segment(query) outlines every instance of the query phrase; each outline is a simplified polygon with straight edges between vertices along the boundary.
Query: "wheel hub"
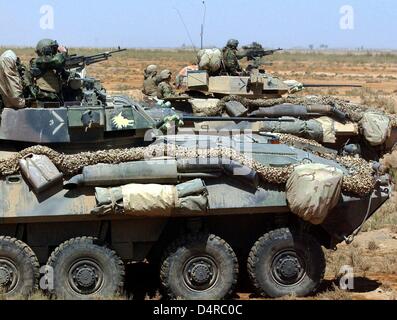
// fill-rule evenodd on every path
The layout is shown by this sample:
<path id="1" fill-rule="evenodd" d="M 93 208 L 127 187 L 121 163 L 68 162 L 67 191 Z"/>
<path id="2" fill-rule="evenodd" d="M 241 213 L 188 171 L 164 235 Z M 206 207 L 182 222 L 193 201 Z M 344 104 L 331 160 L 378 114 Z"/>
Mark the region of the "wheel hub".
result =
<path id="1" fill-rule="evenodd" d="M 87 267 L 82 267 L 84 268 L 78 269 L 76 271 L 76 280 L 78 284 L 79 285 L 85 288 L 88 288 L 92 286 L 95 282 L 96 278 L 96 274 L 94 269 L 91 269 Z"/>
<path id="2" fill-rule="evenodd" d="M 17 284 L 19 280 L 19 273 L 17 268 L 13 262 L 7 259 L 0 259 L 0 289 L 3 288 L 7 292 L 9 292 L 13 290 Z"/>
<path id="3" fill-rule="evenodd" d="M 217 265 L 213 259 L 209 257 L 203 256 L 201 257 L 195 257 L 190 259 L 185 265 L 183 273 L 185 284 L 191 289 L 197 291 L 203 291 L 207 290 L 213 286 L 216 282 L 219 275 L 219 271 Z"/>
<path id="4" fill-rule="evenodd" d="M 12 271 L 10 270 L 5 266 L 0 266 L 0 287 L 4 287 L 10 283 L 12 279 Z"/>
<path id="5" fill-rule="evenodd" d="M 282 277 L 289 279 L 296 277 L 299 273 L 301 269 L 300 263 L 299 262 L 297 258 L 289 256 L 288 255 L 285 259 L 281 259 L 278 263 L 276 268 Z"/>
<path id="6" fill-rule="evenodd" d="M 69 274 L 69 283 L 72 289 L 76 292 L 80 294 L 87 295 L 96 293 L 101 287 L 103 283 L 103 273 L 102 269 L 96 262 L 89 260 L 81 260 L 74 263 L 70 269 Z"/>
<path id="7" fill-rule="evenodd" d="M 208 283 L 211 278 L 211 271 L 210 268 L 212 267 L 203 263 L 199 263 L 192 268 L 191 273 L 191 279 L 195 282 L 199 284 L 203 284 Z"/>
<path id="8" fill-rule="evenodd" d="M 273 261 L 272 269 L 272 273 L 275 280 L 282 285 L 288 286 L 297 284 L 304 277 L 305 273 L 305 265 L 299 256 L 296 251 L 286 251 L 278 254 Z"/>

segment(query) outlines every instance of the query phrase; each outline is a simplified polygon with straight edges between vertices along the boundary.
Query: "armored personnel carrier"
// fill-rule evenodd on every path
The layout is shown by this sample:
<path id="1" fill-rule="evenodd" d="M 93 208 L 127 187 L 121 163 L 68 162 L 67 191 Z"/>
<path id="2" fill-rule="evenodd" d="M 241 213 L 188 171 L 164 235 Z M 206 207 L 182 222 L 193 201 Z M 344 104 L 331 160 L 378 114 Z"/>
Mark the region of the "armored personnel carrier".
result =
<path id="1" fill-rule="evenodd" d="M 65 68 L 70 73 L 70 77 L 64 85 L 58 102 L 53 102 L 29 99 L 26 108 L 21 109 L 1 108 L 0 141 L 0 151 L 17 151 L 33 145 L 47 145 L 63 151 L 72 150 L 77 151 L 81 150 L 104 149 L 121 145 L 130 146 L 143 143 L 145 133 L 156 126 L 155 122 L 143 109 L 140 105 L 131 101 L 128 97 L 108 95 L 99 80 L 87 76 L 86 67 L 95 63 L 107 60 L 115 53 L 126 50 L 118 48 L 118 50 L 87 56 L 69 55 L 66 60 Z"/>
<path id="2" fill-rule="evenodd" d="M 290 80 L 285 81 L 265 71 L 262 67 L 264 63 L 263 58 L 283 50 L 282 48 L 269 50 L 265 49 L 261 44 L 255 42 L 250 45 L 244 46 L 239 51 L 238 55 L 247 59 L 248 65 L 246 69 L 237 75 L 228 74 L 224 67 L 222 52 L 218 49 L 206 49 L 199 51 L 197 57 L 198 61 L 197 66 L 197 70 L 190 70 L 191 68 L 179 73 L 177 81 L 178 85 L 187 96 L 197 97 L 198 96 L 204 96 L 216 98 L 223 98 L 229 96 L 235 96 L 250 99 L 267 99 L 280 98 L 288 94 L 312 87 L 362 87 L 358 85 L 333 84 L 331 85 L 317 84 L 305 84 Z"/>
<path id="3" fill-rule="evenodd" d="M 271 75 L 260 69 L 262 57 L 273 53 L 278 50 L 264 50 L 261 45 L 256 43 L 244 48 L 244 54 L 251 63 L 245 72 L 233 76 L 217 71 L 222 69 L 222 59 L 220 50 L 204 50 L 200 55 L 198 70 L 187 70 L 182 95 L 164 99 L 185 116 L 193 115 L 202 117 L 201 121 L 185 122 L 185 126 L 196 132 L 206 130 L 250 130 L 254 132 L 269 132 L 277 134 L 289 134 L 315 141 L 340 153 L 359 154 L 368 159 L 377 160 L 392 149 L 396 141 L 396 122 L 394 116 L 371 107 L 354 104 L 333 97 L 311 96 L 305 97 L 290 95 L 307 87 L 324 86 L 315 84 L 308 85 L 299 83 L 295 81 L 283 81 Z M 221 116 L 226 119 L 215 121 L 208 117 Z M 331 86 L 362 87 L 359 85 L 336 85 Z M 263 122 L 263 117 L 269 120 Z"/>
<path id="4" fill-rule="evenodd" d="M 154 143 L 146 147 L 68 154 L 59 153 L 47 147 L 37 146 L 23 150 L 0 162 L 0 286 L 5 297 L 28 296 L 39 286 L 60 298 L 73 299 L 89 299 L 110 297 L 123 292 L 125 265 L 132 262 L 148 261 L 158 268 L 163 295 L 175 299 L 225 299 L 234 292 L 240 269 L 247 268 L 253 285 L 260 294 L 271 297 L 293 294 L 303 297 L 316 291 L 324 275 L 325 261 L 322 248 L 333 249 L 342 241 L 351 242 L 362 226 L 389 197 L 391 189 L 389 177 L 380 173 L 377 166 L 361 159 L 309 152 L 282 144 L 276 136 L 262 134 L 229 137 L 182 135 L 158 137 Z"/>
<path id="5" fill-rule="evenodd" d="M 279 136 L 263 132 L 247 135 L 199 135 L 179 133 L 175 136 L 154 136 L 145 132 L 164 125 L 164 117 L 156 118 L 153 113 L 164 110 L 147 110 L 126 97 L 108 97 L 94 79 L 87 79 L 83 73 L 74 85 L 82 91 L 82 100 L 58 105 L 43 103 L 35 108 L 3 110 L 0 131 L 2 154 L 0 162 L 0 292 L 7 298 L 29 295 L 39 287 L 60 298 L 73 299 L 89 299 L 110 297 L 123 292 L 125 265 L 146 260 L 157 267 L 163 295 L 174 299 L 225 299 L 233 293 L 241 267 L 247 269 L 254 287 L 262 295 L 277 297 L 292 293 L 302 296 L 310 294 L 318 288 L 326 268 L 322 247 L 332 249 L 342 241 L 351 242 L 362 226 L 390 196 L 391 184 L 388 176 L 382 174 L 377 165 L 357 157 L 343 156 L 321 146 L 293 146 Z M 174 112 L 167 116 L 173 121 L 177 118 Z"/>

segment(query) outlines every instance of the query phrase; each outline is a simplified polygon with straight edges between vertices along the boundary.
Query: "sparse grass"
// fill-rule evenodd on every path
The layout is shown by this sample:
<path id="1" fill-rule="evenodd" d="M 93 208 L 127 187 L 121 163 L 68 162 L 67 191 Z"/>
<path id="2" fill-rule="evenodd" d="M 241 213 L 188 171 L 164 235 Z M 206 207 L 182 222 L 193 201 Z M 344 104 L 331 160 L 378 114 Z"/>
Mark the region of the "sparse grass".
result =
<path id="1" fill-rule="evenodd" d="M 397 195 L 393 194 L 392 198 L 385 203 L 366 223 L 364 226 L 363 231 L 379 230 L 385 228 L 392 228 L 397 226 Z"/>
<path id="2" fill-rule="evenodd" d="M 372 242 L 371 240 L 368 244 L 368 250 L 373 251 L 375 251 L 379 249 L 379 247 L 376 242 L 372 240 Z"/>
<path id="3" fill-rule="evenodd" d="M 396 101 L 384 92 L 372 90 L 368 88 L 367 88 L 363 90 L 362 91 L 360 96 L 362 104 L 367 105 L 372 107 L 376 107 L 388 112 L 388 113 L 395 114 L 397 110 L 397 108 Z"/>
<path id="4" fill-rule="evenodd" d="M 315 298 L 315 300 L 352 300 L 352 294 L 348 291 L 340 289 L 339 287 L 334 284 L 332 289 L 330 289 L 322 293 L 318 294 Z"/>

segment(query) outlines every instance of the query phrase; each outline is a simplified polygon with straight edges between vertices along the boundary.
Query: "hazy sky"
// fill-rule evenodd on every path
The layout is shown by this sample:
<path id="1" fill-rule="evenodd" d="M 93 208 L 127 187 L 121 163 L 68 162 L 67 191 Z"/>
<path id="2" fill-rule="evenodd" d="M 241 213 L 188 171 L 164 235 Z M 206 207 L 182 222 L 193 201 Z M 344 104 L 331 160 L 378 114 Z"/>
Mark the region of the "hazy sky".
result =
<path id="1" fill-rule="evenodd" d="M 15 45 L 34 45 L 41 38 L 54 38 L 67 46 L 90 46 L 159 47 L 175 47 L 183 44 L 190 45 L 190 41 L 176 9 L 178 8 L 196 45 L 200 44 L 200 27 L 203 17 L 203 5 L 201 0 L 67 0 L 0 0 L 0 46 Z M 323 44 L 339 48 L 354 48 L 363 46 L 367 48 L 397 48 L 397 0 L 391 0 L 221 0 L 206 0 L 207 12 L 205 28 L 205 45 L 221 46 L 230 38 L 238 38 L 243 45 L 256 40 L 268 47 L 277 47 L 290 48 L 298 46 L 306 47 L 313 43 L 316 47 Z M 354 24 L 349 16 L 349 29 L 341 29 L 340 21 L 345 15 L 339 11 L 348 4 L 353 10 Z M 44 22 L 47 27 L 52 24 L 45 13 L 39 13 L 43 5 L 51 5 L 54 13 L 54 28 L 43 30 L 39 24 Z"/>

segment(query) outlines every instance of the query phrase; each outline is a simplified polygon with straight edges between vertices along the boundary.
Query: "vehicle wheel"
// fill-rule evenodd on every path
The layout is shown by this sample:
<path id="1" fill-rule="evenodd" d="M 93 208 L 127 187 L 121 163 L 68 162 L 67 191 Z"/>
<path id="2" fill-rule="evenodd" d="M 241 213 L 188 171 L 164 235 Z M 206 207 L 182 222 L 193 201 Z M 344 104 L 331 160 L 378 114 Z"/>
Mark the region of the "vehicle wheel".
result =
<path id="1" fill-rule="evenodd" d="M 52 292 L 59 298 L 63 299 L 76 300 L 110 298 L 120 293 L 124 284 L 124 274 L 125 276 L 124 264 L 115 252 L 106 247 L 95 244 L 96 239 L 89 237 L 82 237 L 80 238 L 75 238 L 65 242 L 55 249 L 48 261 L 47 265 L 53 268 L 54 279 Z"/>
<path id="2" fill-rule="evenodd" d="M 0 294 L 5 296 L 6 298 L 21 297 L 28 297 L 34 290 L 38 288 L 39 272 L 39 263 L 35 254 L 29 246 L 15 238 L 0 236 Z"/>
<path id="3" fill-rule="evenodd" d="M 297 296 L 306 296 L 316 291 L 324 276 L 325 268 L 325 260 L 323 251 L 319 243 L 309 234 L 299 234 L 287 228 L 272 231 L 266 234 L 253 246 L 248 259 L 248 272 L 252 282 L 259 294 L 275 298 L 293 294 Z"/>
<path id="4" fill-rule="evenodd" d="M 223 240 L 215 235 L 201 234 L 193 234 L 180 239 L 170 246 L 161 265 L 161 271 L 160 276 L 163 289 L 165 295 L 172 299 L 199 300 L 217 300 L 226 298 L 231 295 L 237 282 L 238 272 L 238 263 L 237 258 L 232 248 Z"/>

